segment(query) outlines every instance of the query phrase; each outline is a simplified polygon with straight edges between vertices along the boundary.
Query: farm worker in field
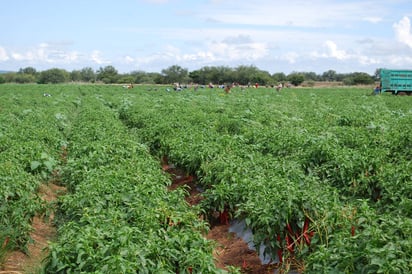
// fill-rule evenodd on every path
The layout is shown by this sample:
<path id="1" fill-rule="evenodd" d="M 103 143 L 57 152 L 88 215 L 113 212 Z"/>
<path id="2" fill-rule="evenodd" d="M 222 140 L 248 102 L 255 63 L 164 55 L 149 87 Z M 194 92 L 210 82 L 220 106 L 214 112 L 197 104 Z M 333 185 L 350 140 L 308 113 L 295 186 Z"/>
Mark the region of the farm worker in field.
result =
<path id="1" fill-rule="evenodd" d="M 380 86 L 376 86 L 373 93 L 374 95 L 378 95 L 380 92 Z"/>
<path id="2" fill-rule="evenodd" d="M 276 86 L 276 90 L 279 92 L 282 88 L 283 87 L 282 83 L 280 83 Z"/>
<path id="3" fill-rule="evenodd" d="M 229 85 L 227 85 L 224 90 L 226 94 L 229 94 L 231 91 L 231 86 Z"/>
<path id="4" fill-rule="evenodd" d="M 259 84 L 257 83 L 255 83 L 255 88 L 258 88 L 259 86 Z"/>

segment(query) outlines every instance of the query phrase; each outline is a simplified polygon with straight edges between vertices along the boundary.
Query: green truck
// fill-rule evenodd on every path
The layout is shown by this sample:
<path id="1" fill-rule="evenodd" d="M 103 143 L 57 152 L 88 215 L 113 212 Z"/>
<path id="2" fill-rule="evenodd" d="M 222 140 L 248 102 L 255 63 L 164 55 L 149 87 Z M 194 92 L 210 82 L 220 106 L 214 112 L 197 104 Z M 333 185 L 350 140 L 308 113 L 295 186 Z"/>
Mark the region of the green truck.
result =
<path id="1" fill-rule="evenodd" d="M 380 69 L 380 92 L 390 92 L 395 95 L 400 94 L 405 94 L 412 95 L 412 70 L 400 70 Z"/>

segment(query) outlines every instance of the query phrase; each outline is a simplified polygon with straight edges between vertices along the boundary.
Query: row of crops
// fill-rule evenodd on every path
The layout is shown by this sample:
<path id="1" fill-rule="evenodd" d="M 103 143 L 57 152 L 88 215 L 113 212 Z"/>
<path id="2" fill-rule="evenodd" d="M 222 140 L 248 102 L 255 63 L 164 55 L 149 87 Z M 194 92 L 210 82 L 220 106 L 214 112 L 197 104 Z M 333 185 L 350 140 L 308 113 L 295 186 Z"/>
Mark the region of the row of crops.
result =
<path id="1" fill-rule="evenodd" d="M 412 271 L 412 123 L 411 98 L 396 96 L 368 96 L 367 89 L 291 89 L 278 93 L 268 89 L 233 90 L 230 95 L 218 90 L 167 92 L 162 89 L 151 90 L 141 87 L 126 91 L 116 86 L 36 86 L 2 85 L 0 107 L 0 191 L 2 203 L 0 207 L 0 260 L 5 249 L 25 249 L 29 240 L 30 222 L 34 214 L 48 213 L 48 208 L 36 194 L 39 186 L 57 173 L 69 192 L 58 200 L 55 220 L 58 230 L 58 238 L 52 245 L 44 266 L 45 273 L 217 273 L 212 254 L 213 243 L 205 240 L 203 235 L 208 229 L 207 223 L 199 219 L 200 213 L 209 218 L 217 212 L 230 214 L 231 219 L 243 220 L 253 233 L 255 246 L 264 245 L 266 254 L 287 267 L 292 258 L 304 262 L 305 273 L 399 273 Z M 198 206 L 190 208 L 184 200 L 185 189 L 169 192 L 170 178 L 161 171 L 160 160 L 163 156 L 198 177 L 204 199 Z M 61 159 L 62 150 L 67 153 L 67 158 Z"/>
<path id="2" fill-rule="evenodd" d="M 11 124 L 1 130 L 2 136 L 11 138 L 3 138 L 1 154 L 8 162 L 2 163 L 2 170 L 8 176 L 1 186 L 2 195 L 7 203 L 1 203 L 1 241 L 8 239 L 8 247 L 1 250 L 21 249 L 26 251 L 29 242 L 30 222 L 35 214 L 42 214 L 46 206 L 39 198 L 37 193 L 41 183 L 48 183 L 48 179 L 58 173 L 59 179 L 67 188 L 68 193 L 60 197 L 57 203 L 54 221 L 58 230 L 58 238 L 49 247 L 50 251 L 43 268 L 45 273 L 160 273 L 217 273 L 212 254 L 214 244 L 203 237 L 208 228 L 198 217 L 198 213 L 183 201 L 185 193 L 181 190 L 170 192 L 166 188 L 171 182 L 169 177 L 162 172 L 160 164 L 124 125 L 118 118 L 117 112 L 110 108 L 110 102 L 106 102 L 104 96 L 109 96 L 112 91 L 98 87 L 48 86 L 45 91 L 53 96 L 43 97 L 44 91 L 32 86 L 6 86 L 5 94 L 13 99 L 0 107 L 4 122 L 14 115 L 18 126 Z M 23 236 L 11 234 L 23 217 L 26 221 L 21 224 Z M 9 152 L 16 154 L 15 169 L 10 169 L 11 158 Z M 23 147 L 31 154 L 24 155 L 15 151 Z M 67 153 L 67 157 L 61 158 L 62 153 Z M 23 191 L 25 196 L 19 196 Z"/>
<path id="3" fill-rule="evenodd" d="M 14 87 L 4 86 L 0 93 L 0 247 L 0 267 L 5 259 L 6 252 L 17 249 L 27 253 L 27 248 L 30 241 L 31 221 L 35 214 L 41 214 L 47 217 L 51 210 L 39 197 L 38 190 L 43 182 L 47 181 L 52 175 L 60 160 L 59 151 L 64 139 L 61 129 L 64 123 L 61 119 L 67 110 L 63 105 L 58 110 L 54 107 L 58 102 L 44 102 L 40 96 L 30 96 L 41 91 L 33 86 L 30 94 L 21 93 Z"/>
<path id="4" fill-rule="evenodd" d="M 346 89 L 336 90 L 292 90 L 279 94 L 263 89 L 245 92 L 237 91 L 227 97 L 218 92 L 167 94 L 129 95 L 120 103 L 120 117 L 158 156 L 167 155 L 170 160 L 197 174 L 204 189 L 202 208 L 207 213 L 229 211 L 233 218 L 244 219 L 247 226 L 253 231 L 255 245 L 264 244 L 269 255 L 282 261 L 291 256 L 304 260 L 307 273 L 337 272 L 356 273 L 395 273 L 412 271 L 412 235 L 412 164 L 412 110 L 410 98 L 390 96 L 370 97 L 367 90 Z"/>

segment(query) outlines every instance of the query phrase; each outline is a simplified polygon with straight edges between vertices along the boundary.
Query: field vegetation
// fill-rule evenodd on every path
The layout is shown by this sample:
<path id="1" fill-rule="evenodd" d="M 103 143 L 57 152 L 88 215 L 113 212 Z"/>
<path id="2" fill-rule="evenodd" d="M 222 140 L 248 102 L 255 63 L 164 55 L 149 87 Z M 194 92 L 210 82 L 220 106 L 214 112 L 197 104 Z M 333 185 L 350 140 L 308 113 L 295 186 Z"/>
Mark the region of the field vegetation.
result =
<path id="1" fill-rule="evenodd" d="M 216 213 L 228 216 L 229 220 L 242 220 L 253 233 L 255 246 L 265 245 L 265 253 L 287 273 L 293 261 L 302 261 L 304 273 L 411 273 L 412 266 L 412 96 L 370 95 L 370 88 L 293 88 L 277 91 L 273 88 L 233 88 L 229 94 L 220 89 L 185 89 L 179 92 L 163 87 L 143 86 L 127 89 L 114 85 L 16 85 L 2 84 L 0 91 L 0 267 L 9 250 L 19 249 L 26 252 L 30 239 L 31 221 L 35 215 L 49 216 L 54 211 L 58 237 L 49 246 L 49 256 L 44 259 L 43 273 L 223 273 L 215 265 L 213 255 L 215 244 L 204 237 Z M 197 205 L 191 207 L 183 200 L 188 190 L 167 191 L 172 179 L 161 169 L 161 159 L 166 156 L 170 162 L 196 176 L 204 199 Z M 58 175 L 60 184 L 67 188 L 67 194 L 60 197 L 54 205 L 46 204 L 37 195 L 39 187 Z"/>

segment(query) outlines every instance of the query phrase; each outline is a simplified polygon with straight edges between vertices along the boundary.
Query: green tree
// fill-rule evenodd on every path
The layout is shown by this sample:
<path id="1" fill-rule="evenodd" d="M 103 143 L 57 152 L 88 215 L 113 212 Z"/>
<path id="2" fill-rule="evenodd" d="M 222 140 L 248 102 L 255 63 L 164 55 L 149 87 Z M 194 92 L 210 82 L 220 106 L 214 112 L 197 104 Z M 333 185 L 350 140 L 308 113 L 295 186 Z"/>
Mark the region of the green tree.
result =
<path id="1" fill-rule="evenodd" d="M 70 80 L 76 82 L 81 81 L 81 72 L 78 70 L 73 70 L 70 74 Z"/>
<path id="2" fill-rule="evenodd" d="M 366 73 L 362 72 L 356 72 L 348 75 L 343 81 L 344 84 L 347 85 L 367 85 L 375 83 L 373 77 Z"/>
<path id="3" fill-rule="evenodd" d="M 251 66 L 247 66 L 241 65 L 236 68 L 234 73 L 235 77 L 235 82 L 237 82 L 242 85 L 246 85 L 250 83 L 253 83 L 254 81 L 253 77 L 257 78 L 256 77 L 259 73 L 260 70 L 256 67 L 252 65 Z"/>
<path id="4" fill-rule="evenodd" d="M 34 74 L 17 73 L 14 78 L 14 82 L 21 84 L 30 83 L 34 83 L 36 82 L 36 78 Z"/>
<path id="5" fill-rule="evenodd" d="M 301 84 L 305 81 L 305 78 L 303 74 L 301 73 L 293 72 L 287 76 L 287 80 L 293 85 L 295 86 L 299 86 Z"/>
<path id="6" fill-rule="evenodd" d="M 373 77 L 375 81 L 379 80 L 380 78 L 381 68 L 379 68 L 375 70 Z"/>
<path id="7" fill-rule="evenodd" d="M 101 67 L 97 72 L 97 80 L 99 80 L 105 83 L 106 84 L 117 83 L 119 77 L 118 72 L 113 66 L 110 65 L 103 68 Z"/>
<path id="8" fill-rule="evenodd" d="M 85 67 L 80 71 L 81 79 L 82 81 L 87 82 L 95 82 L 96 78 L 96 75 L 94 71 L 91 67 Z"/>
<path id="9" fill-rule="evenodd" d="M 22 83 L 33 83 L 37 81 L 38 74 L 35 68 L 31 67 L 27 67 L 25 68 L 20 68 L 18 72 L 13 76 L 13 82 L 24 84 Z"/>
<path id="10" fill-rule="evenodd" d="M 37 72 L 35 68 L 31 67 L 28 67 L 24 68 L 20 68 L 18 73 L 21 74 L 30 74 L 34 76 L 38 73 Z"/>
<path id="11" fill-rule="evenodd" d="M 118 82 L 118 83 L 123 84 L 130 84 L 130 83 L 134 84 L 135 82 L 135 77 L 133 75 L 129 74 L 121 74 L 123 75 L 119 75 Z"/>
<path id="12" fill-rule="evenodd" d="M 147 73 L 144 71 L 133 71 L 129 74 L 133 77 L 133 82 L 138 84 L 145 83 L 147 82 L 145 82 L 147 79 Z"/>
<path id="13" fill-rule="evenodd" d="M 4 84 L 6 82 L 5 78 L 1 75 L 0 76 L 0 84 Z"/>
<path id="14" fill-rule="evenodd" d="M 336 81 L 337 79 L 336 80 L 337 75 L 336 71 L 332 70 L 327 70 L 329 71 L 324 72 L 321 77 L 322 80 L 325 81 Z"/>
<path id="15" fill-rule="evenodd" d="M 66 70 L 55 68 L 51 68 L 53 69 L 46 70 L 41 72 L 38 81 L 39 84 L 46 84 L 50 83 L 54 84 L 66 82 L 70 79 L 70 75 Z"/>
<path id="16" fill-rule="evenodd" d="M 183 83 L 189 81 L 189 77 L 188 70 L 177 65 L 174 65 L 162 70 L 161 73 L 163 75 L 165 83 L 169 84 L 176 83 Z"/>
<path id="17" fill-rule="evenodd" d="M 161 84 L 165 83 L 164 80 L 164 78 L 162 74 L 158 73 L 148 73 L 148 75 L 146 76 L 151 77 L 148 79 L 153 79 L 154 83 L 157 84 Z"/>
<path id="18" fill-rule="evenodd" d="M 313 81 L 318 81 L 320 77 L 321 76 L 319 76 L 314 72 L 302 72 L 302 73 L 304 76 L 306 81 L 312 80 Z"/>
<path id="19" fill-rule="evenodd" d="M 218 71 L 215 67 L 214 67 L 207 66 L 203 67 L 199 70 L 191 72 L 189 75 L 193 82 L 204 85 L 206 85 L 211 82 L 213 83 L 217 83 L 218 79 L 219 80 L 217 75 Z"/>
<path id="20" fill-rule="evenodd" d="M 189 76 L 192 82 L 200 84 L 205 85 L 206 83 L 204 79 L 204 76 L 200 70 L 196 70 L 191 72 L 190 71 Z"/>
<path id="21" fill-rule="evenodd" d="M 273 81 L 269 72 L 260 70 L 258 70 L 252 75 L 251 80 L 254 83 L 258 83 L 261 85 L 265 85 L 272 84 Z"/>
<path id="22" fill-rule="evenodd" d="M 232 68 L 225 66 L 216 66 L 218 67 L 213 67 L 214 74 L 213 72 L 214 77 L 213 82 L 219 84 L 228 84 L 234 82 L 234 72 Z"/>
<path id="23" fill-rule="evenodd" d="M 275 84 L 280 83 L 287 81 L 287 76 L 282 72 L 277 72 L 279 73 L 275 73 L 271 76 Z"/>

